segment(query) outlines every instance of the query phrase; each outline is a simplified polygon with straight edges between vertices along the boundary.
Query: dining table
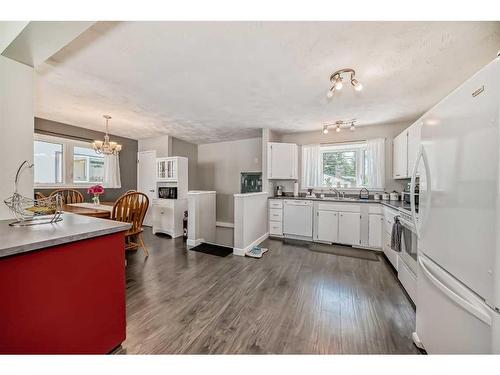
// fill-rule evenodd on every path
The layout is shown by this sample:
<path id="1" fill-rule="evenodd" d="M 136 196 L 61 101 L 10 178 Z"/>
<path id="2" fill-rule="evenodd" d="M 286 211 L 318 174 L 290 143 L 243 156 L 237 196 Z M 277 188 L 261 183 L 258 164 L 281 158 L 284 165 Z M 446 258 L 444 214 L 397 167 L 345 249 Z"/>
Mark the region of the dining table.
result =
<path id="1" fill-rule="evenodd" d="M 75 203 L 63 204 L 62 211 L 75 214 L 100 218 L 110 219 L 114 202 L 102 202 L 98 204 L 90 203 L 82 202 L 84 203 Z"/>

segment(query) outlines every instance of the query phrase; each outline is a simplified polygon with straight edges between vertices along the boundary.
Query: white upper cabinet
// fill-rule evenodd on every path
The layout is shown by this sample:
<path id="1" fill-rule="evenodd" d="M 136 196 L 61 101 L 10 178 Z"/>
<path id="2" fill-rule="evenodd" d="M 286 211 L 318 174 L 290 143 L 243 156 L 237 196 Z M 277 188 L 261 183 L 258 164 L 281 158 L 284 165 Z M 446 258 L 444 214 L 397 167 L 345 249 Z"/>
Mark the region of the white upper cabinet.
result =
<path id="1" fill-rule="evenodd" d="M 171 157 L 167 158 L 157 158 L 157 181 L 171 181 L 173 182 L 177 181 L 178 175 L 178 161 L 176 157 Z"/>
<path id="2" fill-rule="evenodd" d="M 406 130 L 394 138 L 393 145 L 393 178 L 395 179 L 408 178 L 408 131 Z"/>
<path id="3" fill-rule="evenodd" d="M 408 177 L 411 177 L 420 145 L 421 139 L 421 135 L 422 123 L 423 122 L 419 121 L 408 128 Z"/>
<path id="4" fill-rule="evenodd" d="M 294 180 L 298 179 L 298 148 L 297 144 L 269 142 L 268 145 L 268 179 L 273 179 Z"/>

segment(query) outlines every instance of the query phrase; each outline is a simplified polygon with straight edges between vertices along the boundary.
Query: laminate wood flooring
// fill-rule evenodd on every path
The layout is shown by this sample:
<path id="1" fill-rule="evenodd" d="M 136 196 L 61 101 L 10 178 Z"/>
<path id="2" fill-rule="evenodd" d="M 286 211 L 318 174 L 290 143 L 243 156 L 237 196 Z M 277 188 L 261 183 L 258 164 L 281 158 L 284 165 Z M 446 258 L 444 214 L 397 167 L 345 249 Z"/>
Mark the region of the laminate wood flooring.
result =
<path id="1" fill-rule="evenodd" d="M 320 252 L 309 244 L 268 239 L 263 244 L 271 250 L 260 260 L 230 255 L 224 258 L 206 254 L 188 251 L 182 239 L 171 239 L 166 236 L 153 235 L 147 228 L 144 237 L 150 252 L 149 259 L 140 251 L 127 254 L 127 339 L 116 353 L 141 354 L 316 354 L 419 353 L 410 338 L 415 326 L 415 312 L 387 262 L 381 256 L 340 246 L 323 247 Z"/>

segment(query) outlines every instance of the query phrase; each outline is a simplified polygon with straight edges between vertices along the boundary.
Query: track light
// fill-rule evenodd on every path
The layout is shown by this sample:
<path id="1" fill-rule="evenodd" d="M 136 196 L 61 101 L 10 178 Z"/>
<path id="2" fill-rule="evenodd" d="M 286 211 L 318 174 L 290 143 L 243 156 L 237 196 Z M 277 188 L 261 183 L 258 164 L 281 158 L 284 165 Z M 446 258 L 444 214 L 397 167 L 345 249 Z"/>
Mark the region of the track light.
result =
<path id="1" fill-rule="evenodd" d="M 327 93 L 327 98 L 332 98 L 335 91 L 341 90 L 343 87 L 343 81 L 342 74 L 350 74 L 350 81 L 355 91 L 360 91 L 363 89 L 363 85 L 355 78 L 355 73 L 354 69 L 350 68 L 345 68 L 337 71 L 333 73 L 330 77 L 330 82 L 334 85 Z"/>
<path id="2" fill-rule="evenodd" d="M 355 129 L 354 122 L 352 122 L 350 127 L 350 131 L 354 131 Z"/>
<path id="3" fill-rule="evenodd" d="M 323 134 L 328 134 L 329 130 L 328 131 L 328 127 L 326 124 L 323 128 Z"/>
<path id="4" fill-rule="evenodd" d="M 337 133 L 341 131 L 343 125 L 347 125 L 347 127 L 350 123 L 350 131 L 354 131 L 355 127 L 354 122 L 355 124 L 356 119 L 351 119 L 353 120 L 339 120 L 333 123 L 331 123 L 323 125 L 323 131 L 322 129 L 323 134 L 328 134 L 329 130 L 329 127 L 331 127 L 335 126 L 335 130 Z"/>
<path id="5" fill-rule="evenodd" d="M 340 125 L 341 124 L 337 123 L 336 130 L 336 132 L 340 132 L 341 130 Z"/>

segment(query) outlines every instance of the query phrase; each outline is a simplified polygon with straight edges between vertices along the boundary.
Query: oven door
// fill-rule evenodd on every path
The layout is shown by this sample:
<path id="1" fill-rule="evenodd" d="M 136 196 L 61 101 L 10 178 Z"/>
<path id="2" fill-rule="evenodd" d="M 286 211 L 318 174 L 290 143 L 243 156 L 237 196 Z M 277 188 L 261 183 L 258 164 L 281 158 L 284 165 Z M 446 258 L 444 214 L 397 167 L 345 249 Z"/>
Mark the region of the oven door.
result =
<path id="1" fill-rule="evenodd" d="M 415 231 L 411 224 L 405 221 L 400 219 L 400 221 L 403 227 L 401 242 L 401 250 L 400 257 L 412 272 L 416 275 L 417 273 L 417 236 Z"/>

